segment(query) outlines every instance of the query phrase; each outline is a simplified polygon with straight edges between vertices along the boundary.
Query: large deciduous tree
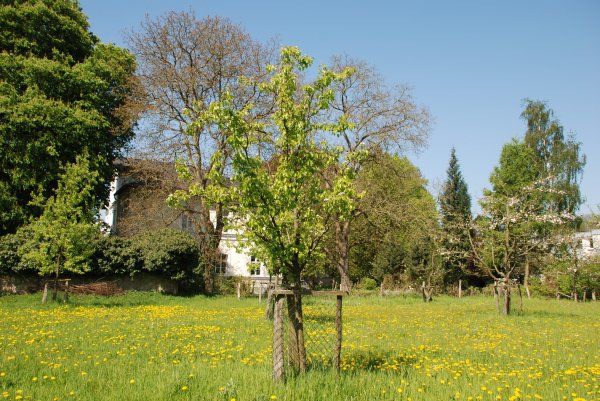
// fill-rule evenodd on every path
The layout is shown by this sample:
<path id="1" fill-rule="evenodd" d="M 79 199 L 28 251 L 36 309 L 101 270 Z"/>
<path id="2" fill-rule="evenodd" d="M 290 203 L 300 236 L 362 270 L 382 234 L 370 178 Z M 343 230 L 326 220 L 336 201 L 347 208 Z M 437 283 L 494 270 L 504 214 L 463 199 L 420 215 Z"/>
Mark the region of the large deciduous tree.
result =
<path id="1" fill-rule="evenodd" d="M 144 89 L 148 114 L 142 128 L 138 149 L 144 157 L 167 162 L 164 166 L 176 166 L 185 188 L 172 193 L 169 202 L 190 218 L 194 225 L 205 265 L 205 291 L 211 293 L 214 264 L 219 262 L 218 246 L 224 229 L 228 199 L 228 177 L 232 154 L 228 139 L 231 132 L 201 118 L 211 103 L 223 101 L 226 93 L 231 93 L 230 106 L 240 111 L 249 104 L 254 104 L 253 116 L 257 119 L 263 118 L 269 112 L 267 100 L 257 87 L 267 74 L 265 67 L 272 55 L 271 49 L 253 40 L 243 29 L 226 18 L 208 17 L 199 20 L 191 12 L 171 12 L 165 16 L 154 19 L 147 18 L 138 31 L 129 34 L 128 41 L 139 63 L 138 76 Z M 240 82 L 242 76 L 253 84 L 247 85 Z"/>
<path id="2" fill-rule="evenodd" d="M 492 191 L 486 190 L 482 203 L 483 215 L 478 218 L 475 230 L 477 237 L 472 246 L 480 266 L 487 274 L 503 284 L 506 292 L 504 312 L 510 313 L 510 280 L 519 279 L 519 275 L 524 274 L 524 282 L 527 292 L 531 263 L 540 256 L 558 252 L 562 243 L 563 231 L 574 226 L 574 213 L 581 203 L 579 180 L 585 164 L 585 156 L 581 155 L 580 145 L 573 138 L 565 139 L 562 126 L 557 121 L 552 119 L 553 113 L 541 102 L 527 101 L 522 117 L 527 120 L 527 130 L 523 141 L 514 140 L 503 147 L 500 162 L 491 175 Z"/>
<path id="3" fill-rule="evenodd" d="M 423 146 L 429 133 L 430 116 L 426 108 L 418 106 L 412 97 L 409 87 L 400 85 L 388 87 L 375 69 L 364 62 L 346 57 L 334 57 L 332 64 L 334 70 L 341 71 L 348 67 L 354 69 L 355 73 L 334 83 L 335 97 L 332 103 L 331 112 L 335 118 L 342 118 L 349 122 L 339 134 L 331 141 L 342 148 L 337 165 L 333 167 L 333 180 L 340 175 L 346 175 L 351 183 L 364 166 L 386 152 L 392 153 Z M 339 273 L 342 289 L 349 290 L 352 285 L 349 273 L 350 238 L 352 221 L 362 212 L 357 208 L 351 216 L 335 216 L 332 223 L 335 241 L 335 247 L 331 255 Z"/>
<path id="4" fill-rule="evenodd" d="M 469 229 L 472 220 L 471 209 L 471 198 L 469 194 L 467 185 L 462 175 L 454 147 L 452 148 L 447 173 L 447 178 L 443 185 L 439 200 L 441 219 L 441 227 L 444 235 L 441 244 L 444 257 L 444 280 L 447 285 L 457 281 L 463 277 L 468 263 L 470 250 Z"/>
<path id="5" fill-rule="evenodd" d="M 350 269 L 351 279 L 355 281 L 365 277 L 369 277 L 381 283 L 387 276 L 410 285 L 417 281 L 436 282 L 438 256 L 433 254 L 436 250 L 434 246 L 435 234 L 438 230 L 438 215 L 433 196 L 426 190 L 426 181 L 418 170 L 408 159 L 394 155 L 383 154 L 366 164 L 357 177 L 356 186 L 364 195 L 358 202 L 358 207 L 363 212 L 355 219 L 355 227 L 351 236 Z"/>
<path id="6" fill-rule="evenodd" d="M 546 187 L 559 191 L 555 194 L 549 192 L 543 201 L 543 207 L 558 212 L 576 213 L 583 200 L 579 188 L 579 183 L 586 161 L 585 155 L 582 154 L 581 145 L 573 136 L 565 137 L 564 128 L 554 116 L 553 110 L 548 108 L 544 102 L 527 100 L 521 117 L 527 121 L 527 130 L 523 141 L 533 152 L 535 156 L 535 168 L 536 174 L 535 179 L 544 179 Z"/>
<path id="7" fill-rule="evenodd" d="M 57 186 L 61 164 L 73 163 L 78 155 L 87 151 L 104 180 L 98 180 L 93 192 L 98 200 L 107 199 L 109 182 L 113 172 L 112 161 L 133 137 L 132 125 L 135 115 L 128 100 L 134 92 L 135 84 L 133 77 L 135 66 L 133 55 L 113 45 L 103 45 L 88 29 L 90 25 L 75 0 L 54 0 L 40 1 L 30 0 L 3 3 L 0 10 L 0 141 L 2 148 L 0 155 L 0 234 L 14 231 L 28 220 L 39 215 L 42 210 L 38 203 L 31 203 L 34 193 L 49 198 Z"/>

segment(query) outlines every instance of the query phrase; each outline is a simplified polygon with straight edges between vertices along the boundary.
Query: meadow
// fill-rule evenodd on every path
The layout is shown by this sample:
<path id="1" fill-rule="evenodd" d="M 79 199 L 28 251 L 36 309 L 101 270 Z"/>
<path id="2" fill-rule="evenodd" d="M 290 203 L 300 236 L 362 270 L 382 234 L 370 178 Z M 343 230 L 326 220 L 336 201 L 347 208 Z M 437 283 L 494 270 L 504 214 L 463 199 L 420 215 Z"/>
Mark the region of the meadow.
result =
<path id="1" fill-rule="evenodd" d="M 273 383 L 271 376 L 271 322 L 264 320 L 264 306 L 254 298 L 238 300 L 234 298 L 176 297 L 154 294 L 131 293 L 120 297 L 73 296 L 69 304 L 49 303 L 42 306 L 39 295 L 0 296 L 0 400 L 223 400 L 227 401 L 308 400 L 503 400 L 600 401 L 600 303 L 577 304 L 567 301 L 545 300 L 525 300 L 523 311 L 508 317 L 497 315 L 493 299 L 482 297 L 457 298 L 441 297 L 428 304 L 412 297 L 347 297 L 344 301 L 344 323 L 341 371 L 338 375 L 330 369 L 312 369 L 303 375 L 289 375 L 285 383 Z M 320 305 L 306 303 L 306 317 Z M 320 335 L 307 327 L 308 336 Z M 310 358 L 319 357 L 308 349 Z"/>

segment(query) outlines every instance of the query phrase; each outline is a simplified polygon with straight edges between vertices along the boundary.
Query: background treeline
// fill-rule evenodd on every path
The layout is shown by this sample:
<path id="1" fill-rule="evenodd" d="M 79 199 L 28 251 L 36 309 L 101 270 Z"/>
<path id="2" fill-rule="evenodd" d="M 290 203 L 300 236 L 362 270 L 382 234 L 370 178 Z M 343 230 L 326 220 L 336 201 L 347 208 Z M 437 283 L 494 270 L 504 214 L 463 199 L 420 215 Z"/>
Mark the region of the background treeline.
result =
<path id="1" fill-rule="evenodd" d="M 277 57 L 277 43 L 258 43 L 241 27 L 222 17 L 197 18 L 192 12 L 174 12 L 146 20 L 126 37 L 130 50 L 102 43 L 89 29 L 88 21 L 75 0 L 26 1 L 7 3 L 0 10 L 0 142 L 4 145 L 0 160 L 0 274 L 34 273 L 57 280 L 63 274 L 129 275 L 150 271 L 174 280 L 192 291 L 215 292 L 215 268 L 221 261 L 218 247 L 228 224 L 228 212 L 245 205 L 247 215 L 268 209 L 254 205 L 252 196 L 236 197 L 241 189 L 262 187 L 264 199 L 293 199 L 295 211 L 303 210 L 304 221 L 294 220 L 288 203 L 267 219 L 286 225 L 308 244 L 311 252 L 300 251 L 301 246 L 286 246 L 294 255 L 296 278 L 317 283 L 320 277 L 333 277 L 343 289 L 363 288 L 414 289 L 424 284 L 444 292 L 455 292 L 460 281 L 464 289 L 501 283 L 506 289 L 518 282 L 530 293 L 579 297 L 584 291 L 599 291 L 598 258 L 580 253 L 582 220 L 577 214 L 582 201 L 579 184 L 586 160 L 580 143 L 565 132 L 545 102 L 526 100 L 524 107 L 525 135 L 506 144 L 490 177 L 491 188 L 484 192 L 479 216 L 472 216 L 471 198 L 455 150 L 451 150 L 446 179 L 436 197 L 428 191 L 427 182 L 405 154 L 425 147 L 432 119 L 427 108 L 415 102 L 408 86 L 386 83 L 373 66 L 347 56 L 334 56 L 312 84 L 307 82 L 313 60 L 295 48 L 284 48 Z M 125 154 L 177 171 L 149 171 L 147 189 L 163 195 L 156 204 L 171 207 L 193 225 L 194 236 L 171 230 L 146 230 L 154 213 L 146 209 L 136 215 L 138 230 L 125 237 L 105 237 L 98 219 L 115 172 L 114 160 Z M 280 146 L 290 115 L 295 113 L 298 141 Z M 274 273 L 283 273 L 283 252 L 262 259 Z M 249 161 L 245 176 L 239 172 L 240 163 Z M 597 219 L 592 215 L 586 227 L 597 227 Z M 236 174 L 237 167 L 238 187 L 230 185 Z M 251 159 L 234 158 L 245 152 Z M 291 237 L 282 231 L 278 240 Z M 251 180 L 267 176 L 263 183 Z"/>

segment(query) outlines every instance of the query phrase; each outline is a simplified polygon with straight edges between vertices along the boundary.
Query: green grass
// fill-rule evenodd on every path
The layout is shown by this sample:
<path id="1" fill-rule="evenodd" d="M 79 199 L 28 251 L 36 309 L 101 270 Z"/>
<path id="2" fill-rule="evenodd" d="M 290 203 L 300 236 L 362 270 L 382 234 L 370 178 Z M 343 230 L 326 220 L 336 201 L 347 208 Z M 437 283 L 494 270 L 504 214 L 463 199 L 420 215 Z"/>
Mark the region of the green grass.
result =
<path id="1" fill-rule="evenodd" d="M 271 324 L 264 320 L 264 306 L 255 299 L 176 297 L 144 293 L 131 293 L 113 298 L 73 296 L 69 304 L 40 304 L 40 295 L 0 297 L 0 399 L 67 400 L 313 400 L 554 400 L 600 400 L 600 304 L 547 300 L 526 300 L 523 311 L 507 317 L 497 315 L 493 299 L 476 297 L 460 299 L 442 297 L 427 305 L 413 297 L 349 297 L 344 299 L 344 343 L 342 353 L 342 371 L 339 376 L 327 369 L 313 369 L 301 376 L 290 375 L 284 384 L 271 381 Z M 306 330 L 310 337 L 308 352 L 313 360 L 320 358 L 325 349 L 311 345 L 321 339 L 331 339 L 330 320 L 325 314 L 333 310 L 329 301 L 305 300 Z"/>

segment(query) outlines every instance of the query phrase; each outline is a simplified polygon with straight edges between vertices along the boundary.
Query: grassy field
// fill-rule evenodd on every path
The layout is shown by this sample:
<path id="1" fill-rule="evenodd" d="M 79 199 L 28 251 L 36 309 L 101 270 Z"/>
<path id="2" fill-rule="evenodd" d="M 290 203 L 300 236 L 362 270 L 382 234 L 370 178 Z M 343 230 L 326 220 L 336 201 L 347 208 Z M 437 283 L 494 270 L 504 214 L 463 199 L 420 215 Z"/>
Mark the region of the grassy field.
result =
<path id="1" fill-rule="evenodd" d="M 39 304 L 40 296 L 0 296 L 0 399 L 23 400 L 330 400 L 569 400 L 600 400 L 600 303 L 575 304 L 567 301 L 537 300 L 525 301 L 524 312 L 508 317 L 498 316 L 491 298 L 439 298 L 427 305 L 416 298 L 349 297 L 344 300 L 344 339 L 341 374 L 315 368 L 302 376 L 290 376 L 285 384 L 274 384 L 271 379 L 271 328 L 257 299 L 178 297 L 133 293 L 114 298 L 73 297 L 71 304 Z M 310 340 L 328 336 L 329 330 L 311 327 L 310 319 L 322 311 L 320 303 L 308 301 L 305 309 Z M 319 359 L 319 350 L 308 348 L 311 359 Z"/>

